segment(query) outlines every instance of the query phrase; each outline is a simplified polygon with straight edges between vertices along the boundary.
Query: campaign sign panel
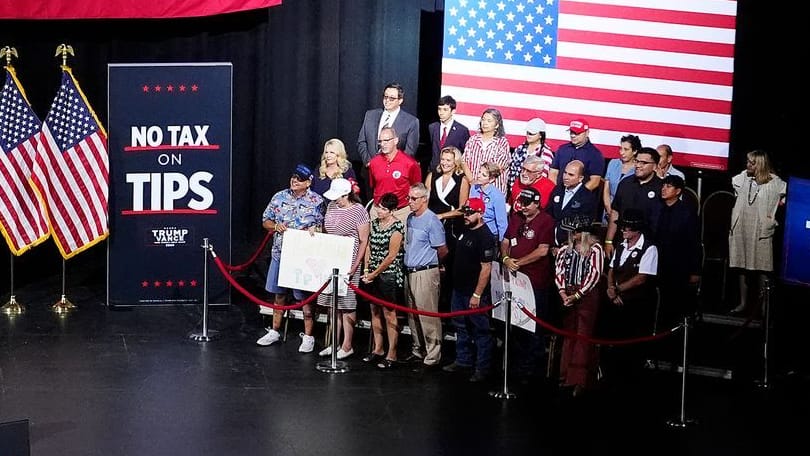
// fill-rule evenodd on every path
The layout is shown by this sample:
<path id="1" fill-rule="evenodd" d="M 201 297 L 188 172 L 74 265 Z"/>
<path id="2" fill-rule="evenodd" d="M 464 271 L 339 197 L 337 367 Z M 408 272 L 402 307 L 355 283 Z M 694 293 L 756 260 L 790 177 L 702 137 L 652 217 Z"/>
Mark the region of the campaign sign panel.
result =
<path id="1" fill-rule="evenodd" d="M 810 180 L 794 177 L 789 177 L 788 186 L 785 217 L 785 227 L 783 245 L 783 256 L 782 279 L 788 283 L 799 285 L 810 286 L 810 264 L 807 259 L 810 255 Z"/>
<path id="2" fill-rule="evenodd" d="M 232 101 L 232 65 L 228 63 L 182 63 L 178 64 L 109 64 L 108 69 L 109 154 L 110 158 L 110 234 L 108 248 L 108 305 L 142 305 L 197 304 L 203 302 L 206 278 L 209 304 L 229 304 L 229 285 L 202 248 L 206 238 L 222 262 L 230 264 Z"/>

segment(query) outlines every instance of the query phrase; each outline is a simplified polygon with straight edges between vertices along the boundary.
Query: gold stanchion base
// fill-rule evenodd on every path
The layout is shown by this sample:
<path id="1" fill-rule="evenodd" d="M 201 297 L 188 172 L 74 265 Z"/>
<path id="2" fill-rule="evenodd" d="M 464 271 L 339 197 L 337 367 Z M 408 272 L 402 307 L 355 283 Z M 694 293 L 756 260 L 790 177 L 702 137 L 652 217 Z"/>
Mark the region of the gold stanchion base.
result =
<path id="1" fill-rule="evenodd" d="M 21 304 L 17 302 L 14 295 L 12 295 L 9 301 L 0 308 L 1 312 L 7 315 L 14 316 L 19 315 L 25 312 L 25 307 Z"/>
<path id="2" fill-rule="evenodd" d="M 63 295 L 60 300 L 55 303 L 51 308 L 52 311 L 58 314 L 66 314 L 76 309 L 76 306 L 72 303 Z"/>

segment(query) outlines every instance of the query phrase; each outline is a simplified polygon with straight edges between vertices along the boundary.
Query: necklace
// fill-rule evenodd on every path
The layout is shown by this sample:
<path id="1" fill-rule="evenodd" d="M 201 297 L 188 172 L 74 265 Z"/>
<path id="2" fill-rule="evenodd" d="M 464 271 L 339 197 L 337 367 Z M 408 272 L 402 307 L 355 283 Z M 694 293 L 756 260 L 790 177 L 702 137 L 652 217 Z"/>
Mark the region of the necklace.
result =
<path id="1" fill-rule="evenodd" d="M 754 183 L 754 179 L 749 180 L 748 199 L 748 205 L 751 206 L 755 202 L 757 197 L 760 190 L 760 185 L 758 184 L 755 192 L 752 199 L 751 191 L 752 193 L 752 188 Z"/>

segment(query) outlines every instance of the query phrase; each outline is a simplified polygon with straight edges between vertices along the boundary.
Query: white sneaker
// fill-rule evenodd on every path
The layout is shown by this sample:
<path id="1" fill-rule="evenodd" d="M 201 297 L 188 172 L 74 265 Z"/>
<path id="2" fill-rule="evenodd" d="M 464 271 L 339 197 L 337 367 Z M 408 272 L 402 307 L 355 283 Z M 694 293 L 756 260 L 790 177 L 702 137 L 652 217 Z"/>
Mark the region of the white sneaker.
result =
<path id="1" fill-rule="evenodd" d="M 303 339 L 299 347 L 298 351 L 302 353 L 309 353 L 313 351 L 315 343 L 315 340 L 313 336 L 308 336 L 302 332 L 298 335 Z"/>
<path id="2" fill-rule="evenodd" d="M 340 348 L 337 353 L 337 359 L 344 359 L 350 356 L 354 353 L 353 348 L 352 348 L 348 351 L 344 351 L 342 350 L 344 349 Z"/>
<path id="3" fill-rule="evenodd" d="M 268 346 L 280 340 L 280 336 L 279 332 L 271 328 L 272 329 L 268 329 L 268 333 L 257 340 L 256 344 L 262 346 Z"/>
<path id="4" fill-rule="evenodd" d="M 332 353 L 332 348 L 330 345 L 319 352 L 319 356 L 330 356 Z"/>

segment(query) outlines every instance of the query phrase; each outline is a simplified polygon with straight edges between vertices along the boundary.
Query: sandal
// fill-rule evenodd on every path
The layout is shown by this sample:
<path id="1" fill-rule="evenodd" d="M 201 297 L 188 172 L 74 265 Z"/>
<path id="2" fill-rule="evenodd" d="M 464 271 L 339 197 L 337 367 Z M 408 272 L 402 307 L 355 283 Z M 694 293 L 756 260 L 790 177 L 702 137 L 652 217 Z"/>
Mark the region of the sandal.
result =
<path id="1" fill-rule="evenodd" d="M 382 370 L 386 370 L 391 369 L 395 367 L 397 363 L 397 360 L 392 360 L 385 358 L 384 358 L 377 364 L 377 368 L 381 369 Z"/>
<path id="2" fill-rule="evenodd" d="M 375 363 L 383 358 L 384 360 L 383 355 L 378 354 L 371 352 L 373 353 L 369 353 L 361 359 L 363 360 L 361 361 L 368 363 Z"/>

